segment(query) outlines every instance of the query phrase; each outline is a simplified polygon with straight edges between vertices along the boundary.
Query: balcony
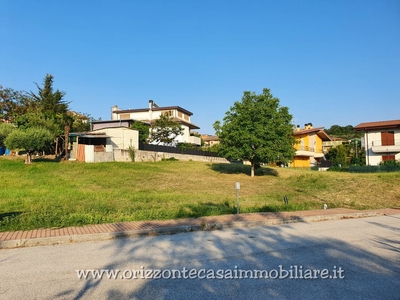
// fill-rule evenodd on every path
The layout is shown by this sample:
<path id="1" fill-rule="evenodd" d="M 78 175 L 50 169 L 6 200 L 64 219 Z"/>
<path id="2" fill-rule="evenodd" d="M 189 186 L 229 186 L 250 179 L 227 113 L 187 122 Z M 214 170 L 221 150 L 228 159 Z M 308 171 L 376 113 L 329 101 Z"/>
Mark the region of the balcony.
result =
<path id="1" fill-rule="evenodd" d="M 189 136 L 189 140 L 188 142 L 194 145 L 201 145 L 201 138 L 194 136 Z"/>
<path id="2" fill-rule="evenodd" d="M 296 154 L 294 155 L 298 156 L 313 157 L 320 158 L 324 156 L 323 152 L 322 151 L 322 147 L 321 149 L 317 149 L 313 147 L 303 146 L 301 146 L 296 149 Z"/>
<path id="3" fill-rule="evenodd" d="M 374 153 L 387 153 L 400 152 L 400 141 L 399 139 L 395 139 L 393 145 L 382 145 L 382 141 L 380 140 L 378 140 L 372 141 L 372 146 L 371 148 Z"/>

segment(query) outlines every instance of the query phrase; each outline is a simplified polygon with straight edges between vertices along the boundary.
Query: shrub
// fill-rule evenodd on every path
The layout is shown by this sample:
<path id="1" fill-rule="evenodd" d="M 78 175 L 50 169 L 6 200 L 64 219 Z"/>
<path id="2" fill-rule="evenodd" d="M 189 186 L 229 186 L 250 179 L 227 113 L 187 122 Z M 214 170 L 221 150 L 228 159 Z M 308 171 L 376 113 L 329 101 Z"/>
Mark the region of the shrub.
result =
<path id="1" fill-rule="evenodd" d="M 163 161 L 177 161 L 179 160 L 174 157 L 166 158 L 164 157 L 160 160 Z"/>
<path id="2" fill-rule="evenodd" d="M 132 162 L 136 161 L 135 160 L 135 152 L 136 152 L 134 148 L 135 147 L 129 146 L 129 154 Z"/>
<path id="3" fill-rule="evenodd" d="M 340 167 L 332 167 L 327 170 L 329 171 L 340 172 L 361 173 L 368 173 L 389 172 L 396 172 L 400 171 L 400 165 L 380 165 L 376 166 L 353 166 L 338 168 Z"/>
<path id="4" fill-rule="evenodd" d="M 16 130 L 15 126 L 11 125 L 13 124 L 5 123 L 0 123 L 0 147 L 3 147 L 4 145 L 4 141 L 9 134 L 15 130 Z"/>
<path id="5" fill-rule="evenodd" d="M 387 160 L 382 162 L 378 165 L 383 166 L 400 166 L 400 161 L 392 160 Z"/>

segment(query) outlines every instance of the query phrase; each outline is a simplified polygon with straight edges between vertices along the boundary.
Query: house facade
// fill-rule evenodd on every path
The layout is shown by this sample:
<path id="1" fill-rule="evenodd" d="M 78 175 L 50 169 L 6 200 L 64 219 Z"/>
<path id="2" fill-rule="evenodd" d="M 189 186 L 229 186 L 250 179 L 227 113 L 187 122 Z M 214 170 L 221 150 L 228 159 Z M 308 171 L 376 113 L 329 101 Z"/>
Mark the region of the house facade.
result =
<path id="1" fill-rule="evenodd" d="M 400 120 L 390 120 L 388 121 L 366 122 L 353 127 L 355 131 L 364 131 L 364 136 L 362 139 L 362 147 L 364 147 L 366 152 L 366 165 L 377 165 L 387 160 L 400 160 Z"/>
<path id="2" fill-rule="evenodd" d="M 201 139 L 198 137 L 190 135 L 190 131 L 194 129 L 198 129 L 200 128 L 191 122 L 191 117 L 193 114 L 189 111 L 178 106 L 159 107 L 153 100 L 149 100 L 149 104 L 147 108 L 137 109 L 132 109 L 122 110 L 115 106 L 112 109 L 112 121 L 128 122 L 128 120 L 134 121 L 140 121 L 147 124 L 152 124 L 155 120 L 159 119 L 161 115 L 167 115 L 171 117 L 176 122 L 178 122 L 183 129 L 183 134 L 175 138 L 175 143 L 190 143 L 196 145 L 201 145 Z"/>
<path id="3" fill-rule="evenodd" d="M 214 135 L 201 135 L 201 139 L 202 138 L 204 142 L 204 146 L 207 147 L 212 147 L 212 146 L 220 143 L 219 140 L 218 136 Z"/>
<path id="4" fill-rule="evenodd" d="M 327 141 L 323 141 L 322 144 L 323 153 L 327 153 L 330 149 L 342 144 L 350 142 L 348 140 L 341 138 L 333 138 L 332 136 L 331 140 Z"/>
<path id="5" fill-rule="evenodd" d="M 293 160 L 290 164 L 290 167 L 309 167 L 316 166 L 318 162 L 324 159 L 323 142 L 328 141 L 332 141 L 328 134 L 324 131 L 324 127 L 313 128 L 312 123 L 307 123 L 302 130 L 298 125 L 293 134 L 293 135 L 297 142 L 294 146 L 296 151 L 295 156 Z"/>
<path id="6" fill-rule="evenodd" d="M 138 143 L 139 139 L 139 134 L 137 130 L 132 129 L 122 126 L 120 127 L 115 127 L 103 128 L 94 130 L 89 133 L 98 134 L 103 134 L 109 137 L 106 144 L 112 145 L 113 149 L 119 149 L 128 150 L 131 148 L 138 149 L 139 147 Z"/>

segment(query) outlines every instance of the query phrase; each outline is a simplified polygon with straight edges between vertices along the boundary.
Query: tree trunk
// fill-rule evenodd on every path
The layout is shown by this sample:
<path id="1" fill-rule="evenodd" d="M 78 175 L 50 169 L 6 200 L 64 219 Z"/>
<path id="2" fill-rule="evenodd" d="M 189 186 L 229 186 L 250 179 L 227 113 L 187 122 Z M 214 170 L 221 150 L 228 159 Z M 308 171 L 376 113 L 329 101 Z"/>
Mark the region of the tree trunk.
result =
<path id="1" fill-rule="evenodd" d="M 25 164 L 31 164 L 31 156 L 30 152 L 27 152 L 25 162 Z"/>
<path id="2" fill-rule="evenodd" d="M 58 136 L 55 140 L 55 156 L 57 159 L 58 155 Z"/>
<path id="3" fill-rule="evenodd" d="M 255 169 L 255 163 L 253 162 L 251 162 L 251 177 L 254 177 Z"/>
<path id="4" fill-rule="evenodd" d="M 65 126 L 65 133 L 64 150 L 65 153 L 64 160 L 68 160 L 68 148 L 69 138 L 70 126 L 68 121 Z"/>

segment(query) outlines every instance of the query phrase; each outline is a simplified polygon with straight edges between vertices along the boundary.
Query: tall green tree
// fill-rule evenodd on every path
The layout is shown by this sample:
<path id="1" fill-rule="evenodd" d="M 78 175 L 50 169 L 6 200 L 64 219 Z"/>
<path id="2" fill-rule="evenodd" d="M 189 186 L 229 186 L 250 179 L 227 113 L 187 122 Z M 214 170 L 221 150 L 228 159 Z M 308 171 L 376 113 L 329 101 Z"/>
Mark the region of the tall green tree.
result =
<path id="1" fill-rule="evenodd" d="M 45 113 L 56 114 L 67 114 L 69 102 L 65 102 L 63 99 L 66 93 L 58 90 L 55 91 L 53 90 L 54 76 L 48 73 L 43 80 L 43 87 L 41 87 L 36 83 L 35 83 L 39 91 L 36 93 L 31 92 L 30 94 L 34 100 L 38 103 L 38 106 L 41 111 Z"/>
<path id="2" fill-rule="evenodd" d="M 56 135 L 55 140 L 55 153 L 58 154 L 59 143 L 63 143 L 64 155 L 64 159 L 68 159 L 68 137 L 73 119 L 68 113 L 69 102 L 64 101 L 65 92 L 59 91 L 58 89 L 54 91 L 53 87 L 54 79 L 53 75 L 47 74 L 43 81 L 43 88 L 36 84 L 39 92 L 35 93 L 31 92 L 30 95 L 37 104 L 38 112 L 42 113 L 45 119 L 49 119 L 54 120 L 58 128 L 58 133 L 52 132 Z"/>
<path id="3" fill-rule="evenodd" d="M 169 116 L 166 114 L 162 114 L 159 119 L 155 120 L 153 124 L 151 125 L 149 141 L 151 142 L 155 142 L 158 144 L 162 143 L 163 145 L 168 145 L 174 142 L 175 138 L 183 133 L 183 128 Z"/>
<path id="4" fill-rule="evenodd" d="M 229 111 L 227 111 L 222 124 L 218 121 L 214 123 L 214 128 L 220 140 L 219 149 L 219 153 L 228 159 L 241 160 L 248 160 L 251 164 L 251 175 L 253 178 L 255 169 L 262 163 L 270 163 L 278 161 L 286 163 L 293 159 L 295 152 L 294 146 L 295 140 L 293 136 L 293 126 L 291 123 L 292 117 L 287 107 L 281 107 L 278 99 L 271 94 L 269 89 L 264 88 L 262 94 L 257 94 L 253 92 L 245 91 L 241 101 L 236 101 Z"/>

